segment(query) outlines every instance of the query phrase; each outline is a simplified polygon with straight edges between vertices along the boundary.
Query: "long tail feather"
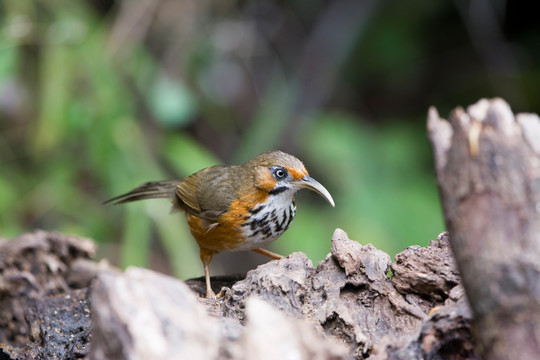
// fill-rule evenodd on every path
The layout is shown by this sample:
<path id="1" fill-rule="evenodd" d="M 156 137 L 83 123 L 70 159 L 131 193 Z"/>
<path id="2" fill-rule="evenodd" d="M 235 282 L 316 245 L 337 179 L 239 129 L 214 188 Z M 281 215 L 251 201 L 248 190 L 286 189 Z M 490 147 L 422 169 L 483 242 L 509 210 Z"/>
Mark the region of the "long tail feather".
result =
<path id="1" fill-rule="evenodd" d="M 147 182 L 132 190 L 124 194 L 112 198 L 104 202 L 103 204 L 120 204 L 147 199 L 160 198 L 168 198 L 172 199 L 174 197 L 178 181 L 159 181 L 155 182 Z"/>

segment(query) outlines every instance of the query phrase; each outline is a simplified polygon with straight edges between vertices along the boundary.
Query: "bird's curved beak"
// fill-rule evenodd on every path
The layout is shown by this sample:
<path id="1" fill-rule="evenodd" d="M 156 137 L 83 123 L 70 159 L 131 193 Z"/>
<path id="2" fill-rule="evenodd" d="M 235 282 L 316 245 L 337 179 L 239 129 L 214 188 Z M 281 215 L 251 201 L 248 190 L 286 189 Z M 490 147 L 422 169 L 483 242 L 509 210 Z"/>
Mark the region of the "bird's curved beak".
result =
<path id="1" fill-rule="evenodd" d="M 335 208 L 335 204 L 333 198 L 324 186 L 310 176 L 304 176 L 302 179 L 294 181 L 294 186 L 300 189 L 304 188 L 309 189 L 317 193 L 325 199 Z"/>

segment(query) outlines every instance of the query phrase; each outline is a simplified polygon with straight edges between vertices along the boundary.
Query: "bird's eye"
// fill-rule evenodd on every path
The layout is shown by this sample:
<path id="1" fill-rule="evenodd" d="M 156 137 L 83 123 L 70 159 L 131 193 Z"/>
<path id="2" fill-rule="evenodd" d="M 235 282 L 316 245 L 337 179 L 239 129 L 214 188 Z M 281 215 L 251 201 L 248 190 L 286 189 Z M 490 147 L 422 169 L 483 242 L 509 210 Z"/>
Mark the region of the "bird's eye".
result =
<path id="1" fill-rule="evenodd" d="M 279 167 L 277 167 L 273 169 L 273 174 L 276 179 L 279 180 L 286 178 L 288 175 L 287 170 L 284 170 L 286 169 Z"/>

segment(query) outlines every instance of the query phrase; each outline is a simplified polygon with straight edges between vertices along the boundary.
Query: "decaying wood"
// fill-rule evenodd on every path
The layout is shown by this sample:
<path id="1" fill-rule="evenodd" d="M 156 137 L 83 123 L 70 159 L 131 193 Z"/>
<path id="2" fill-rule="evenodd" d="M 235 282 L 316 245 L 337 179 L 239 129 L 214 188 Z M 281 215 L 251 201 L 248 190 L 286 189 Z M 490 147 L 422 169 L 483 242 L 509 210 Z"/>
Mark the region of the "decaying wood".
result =
<path id="1" fill-rule="evenodd" d="M 484 100 L 465 109 L 459 108 L 452 112 L 449 122 L 441 119 L 434 108 L 429 110 L 428 124 L 429 136 L 434 147 L 437 175 L 447 227 L 452 237 L 452 246 L 474 314 L 474 332 L 480 352 L 488 359 L 540 359 L 540 118 L 534 114 L 513 114 L 509 106 L 502 99 Z"/>
<path id="2" fill-rule="evenodd" d="M 90 319 L 91 313 L 88 302 L 87 289 L 70 290 L 63 294 L 54 296 L 50 296 L 30 301 L 29 306 L 25 311 L 25 320 L 30 332 L 29 337 L 30 341 L 20 347 L 6 346 L 5 351 L 14 359 L 80 359 L 88 353 L 91 336 Z"/>
<path id="3" fill-rule="evenodd" d="M 212 317 L 197 300 L 197 296 L 181 281 L 147 270 L 136 268 L 129 268 L 125 274 L 111 272 L 99 274 L 93 291 L 94 343 L 89 359 L 146 359 L 150 358 L 165 359 L 277 359 L 291 357 L 305 359 L 347 359 L 347 350 L 343 345 L 316 332 L 311 326 L 299 320 L 290 320 L 266 303 L 256 298 L 247 300 L 245 310 L 249 317 L 243 327 L 235 318 Z"/>
<path id="4" fill-rule="evenodd" d="M 364 245 L 349 239 L 344 231 L 337 229 L 332 239 L 331 253 L 315 267 L 303 253 L 294 253 L 284 259 L 268 262 L 249 272 L 244 279 L 223 278 L 223 284 L 230 287 L 223 299 L 212 301 L 197 296 L 201 281 L 196 279 L 189 281 L 190 287 L 179 280 L 144 269 L 130 268 L 125 273 L 100 264 L 89 265 L 87 258 L 93 251 L 87 240 L 54 233 L 37 232 L 0 244 L 0 281 L 3 301 L 2 314 L 20 313 L 2 324 L 0 354 L 13 359 L 184 359 L 266 359 L 287 358 L 310 359 L 350 359 L 440 358 L 448 354 L 456 354 L 455 359 L 477 359 L 469 330 L 471 317 L 449 249 L 447 235 L 443 234 L 426 248 L 410 247 L 400 254 L 392 266 L 388 255 L 370 245 Z M 28 278 L 26 271 L 37 277 L 40 291 L 32 292 L 34 282 L 23 280 L 23 287 L 12 279 Z M 394 276 L 389 279 L 390 267 Z M 63 317 L 52 316 L 61 312 Z M 78 279 L 71 283 L 67 279 Z"/>
<path id="5" fill-rule="evenodd" d="M 10 354 L 12 359 L 75 359 L 85 355 L 88 351 L 88 346 L 90 339 L 90 311 L 87 299 L 87 288 L 91 280 L 102 266 L 88 259 L 95 254 L 96 246 L 92 240 L 51 232 L 37 231 L 22 235 L 10 241 L 0 241 L 0 343 L 4 353 Z"/>

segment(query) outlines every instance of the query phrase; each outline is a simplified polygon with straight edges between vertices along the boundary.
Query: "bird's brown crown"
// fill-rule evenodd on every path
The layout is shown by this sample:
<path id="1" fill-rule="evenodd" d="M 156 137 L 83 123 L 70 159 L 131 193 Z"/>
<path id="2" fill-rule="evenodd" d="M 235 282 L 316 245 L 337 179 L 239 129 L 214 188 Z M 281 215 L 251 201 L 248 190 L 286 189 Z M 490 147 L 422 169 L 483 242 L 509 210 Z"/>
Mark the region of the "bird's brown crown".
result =
<path id="1" fill-rule="evenodd" d="M 244 167 L 248 167 L 264 166 L 262 167 L 280 166 L 287 167 L 300 170 L 300 171 L 307 172 L 302 162 L 298 159 L 292 155 L 283 152 L 281 151 L 275 150 L 273 151 L 265 152 L 249 160 L 241 165 Z"/>
<path id="2" fill-rule="evenodd" d="M 306 168 L 300 160 L 289 154 L 279 151 L 271 151 L 259 155 L 240 166 L 253 174 L 252 182 L 258 189 L 269 193 L 274 190 L 280 181 L 293 180 L 299 180 L 308 175 Z M 283 179 L 280 176 L 283 169 Z"/>

